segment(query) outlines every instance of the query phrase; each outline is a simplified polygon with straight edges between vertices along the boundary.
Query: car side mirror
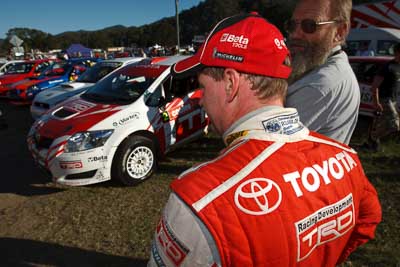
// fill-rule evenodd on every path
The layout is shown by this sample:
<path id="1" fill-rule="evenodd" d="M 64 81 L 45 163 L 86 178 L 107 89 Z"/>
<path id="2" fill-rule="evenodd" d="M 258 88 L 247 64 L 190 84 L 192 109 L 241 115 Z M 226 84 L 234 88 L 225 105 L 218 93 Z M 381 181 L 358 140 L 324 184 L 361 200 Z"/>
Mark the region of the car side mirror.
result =
<path id="1" fill-rule="evenodd" d="M 162 96 L 156 99 L 151 97 L 150 97 L 145 101 L 147 102 L 145 102 L 147 106 L 154 107 L 159 107 L 159 108 L 163 107 L 166 103 L 167 102 L 165 98 Z"/>
<path id="2" fill-rule="evenodd" d="M 167 102 L 164 96 L 161 96 L 158 100 L 158 107 L 160 108 L 164 106 L 165 106 L 165 105 Z"/>

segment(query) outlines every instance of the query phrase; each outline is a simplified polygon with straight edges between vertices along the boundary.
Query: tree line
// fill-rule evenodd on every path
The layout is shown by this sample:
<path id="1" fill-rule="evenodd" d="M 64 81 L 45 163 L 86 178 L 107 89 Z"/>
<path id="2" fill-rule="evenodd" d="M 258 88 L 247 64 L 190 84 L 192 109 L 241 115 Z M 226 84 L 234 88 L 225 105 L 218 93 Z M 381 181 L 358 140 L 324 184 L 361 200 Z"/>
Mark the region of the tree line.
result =
<path id="1" fill-rule="evenodd" d="M 138 27 L 127 27 L 118 25 L 103 29 L 94 31 L 84 31 L 66 32 L 55 35 L 50 34 L 37 29 L 25 28 L 10 28 L 6 34 L 6 39 L 0 43 L 0 54 L 5 54 L 12 46 L 8 41 L 13 35 L 17 35 L 20 39 L 24 40 L 24 45 L 25 51 L 29 51 L 32 49 L 38 49 L 42 51 L 47 51 L 53 49 L 67 49 L 71 43 L 80 43 L 88 47 L 104 49 L 117 46 L 130 47 L 134 46 L 141 47 L 147 47 L 152 46 L 157 43 L 166 46 L 175 46 L 177 42 L 176 37 L 176 21 L 174 16 L 172 17 L 164 18 L 156 22 Z M 256 11 L 283 31 L 283 27 L 284 21 L 290 18 L 296 0 L 207 0 L 188 10 L 180 12 L 179 16 L 180 26 L 180 41 L 182 45 L 191 44 L 194 35 L 204 35 L 219 21 L 223 18 L 236 14 L 245 12 Z M 357 4 L 377 1 L 359 0 L 354 0 L 352 4 Z"/>

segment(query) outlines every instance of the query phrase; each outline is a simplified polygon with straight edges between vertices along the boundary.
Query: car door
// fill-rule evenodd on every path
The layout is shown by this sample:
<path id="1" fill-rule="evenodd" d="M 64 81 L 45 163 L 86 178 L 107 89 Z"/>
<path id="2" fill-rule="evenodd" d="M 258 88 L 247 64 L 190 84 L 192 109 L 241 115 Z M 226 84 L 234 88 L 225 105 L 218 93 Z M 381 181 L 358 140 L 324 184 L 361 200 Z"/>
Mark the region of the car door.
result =
<path id="1" fill-rule="evenodd" d="M 201 135 L 208 122 L 204 110 L 200 107 L 199 103 L 202 93 L 198 88 L 196 77 L 189 77 L 182 79 L 175 79 L 169 76 L 157 89 L 150 98 L 146 101 L 147 105 L 154 106 L 154 102 L 158 103 L 159 114 L 158 119 L 154 120 L 153 126 L 155 135 L 159 138 L 162 151 L 168 151 L 184 142 L 195 138 Z M 152 105 L 148 103 L 153 102 Z"/>

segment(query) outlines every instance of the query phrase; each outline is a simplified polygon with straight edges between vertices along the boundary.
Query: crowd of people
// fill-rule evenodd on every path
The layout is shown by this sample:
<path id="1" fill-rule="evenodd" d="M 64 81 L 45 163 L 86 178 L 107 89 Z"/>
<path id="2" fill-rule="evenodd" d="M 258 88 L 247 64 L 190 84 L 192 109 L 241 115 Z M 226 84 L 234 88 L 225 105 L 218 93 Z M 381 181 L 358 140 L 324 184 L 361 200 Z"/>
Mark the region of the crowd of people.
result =
<path id="1" fill-rule="evenodd" d="M 351 0 L 299 0 L 286 27 L 288 34 L 287 44 L 278 29 L 256 13 L 242 14 L 226 18 L 218 22 L 196 54 L 174 65 L 173 74 L 177 78 L 196 72 L 203 94 L 200 103 L 208 114 L 214 131 L 221 136 L 226 146 L 217 158 L 189 169 L 171 183 L 171 193 L 155 231 L 149 266 L 335 266 L 345 261 L 355 249 L 374 237 L 376 228 L 381 220 L 381 207 L 375 188 L 368 180 L 355 150 L 348 146 L 357 122 L 360 99 L 359 85 L 342 48 L 350 27 Z M 399 89 L 399 62 L 397 57 L 376 77 L 374 85 L 376 107 L 393 118 L 394 92 Z"/>

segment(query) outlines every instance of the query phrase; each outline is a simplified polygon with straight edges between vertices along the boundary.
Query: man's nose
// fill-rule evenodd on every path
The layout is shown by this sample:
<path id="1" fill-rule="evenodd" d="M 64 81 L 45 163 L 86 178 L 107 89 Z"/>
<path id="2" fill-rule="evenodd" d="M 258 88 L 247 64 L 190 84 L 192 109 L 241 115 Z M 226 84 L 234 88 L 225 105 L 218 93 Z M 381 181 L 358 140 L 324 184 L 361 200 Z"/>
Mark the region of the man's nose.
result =
<path id="1" fill-rule="evenodd" d="M 304 33 L 301 28 L 301 25 L 300 24 L 296 24 L 294 29 L 293 31 L 289 33 L 289 39 L 304 39 L 303 37 Z"/>

